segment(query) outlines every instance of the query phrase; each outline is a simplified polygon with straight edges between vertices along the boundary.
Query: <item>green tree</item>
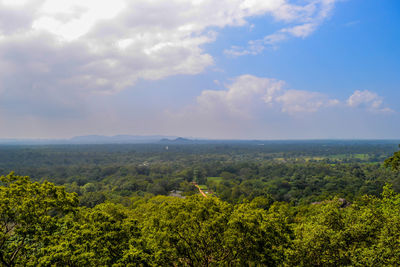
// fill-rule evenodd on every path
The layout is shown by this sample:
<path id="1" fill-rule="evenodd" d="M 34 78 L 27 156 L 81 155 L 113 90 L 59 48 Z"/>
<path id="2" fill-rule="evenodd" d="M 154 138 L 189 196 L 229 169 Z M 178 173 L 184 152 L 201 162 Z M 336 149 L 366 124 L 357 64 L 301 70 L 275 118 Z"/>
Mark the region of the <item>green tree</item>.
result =
<path id="1" fill-rule="evenodd" d="M 300 212 L 296 218 L 297 222 L 293 225 L 295 236 L 292 246 L 286 250 L 287 260 L 286 264 L 293 266 L 396 266 L 400 257 L 400 195 L 395 193 L 390 186 L 385 186 L 381 198 L 370 196 L 364 196 L 354 203 L 347 207 L 343 207 L 342 202 L 337 199 L 306 207 L 306 211 Z"/>
<path id="2" fill-rule="evenodd" d="M 393 156 L 390 157 L 385 160 L 384 163 L 385 167 L 389 167 L 394 171 L 400 171 L 400 151 L 398 151 L 394 153 Z M 400 148 L 400 145 L 399 146 Z"/>
<path id="3" fill-rule="evenodd" d="M 133 257 L 127 258 L 127 254 L 129 250 L 137 249 L 135 242 L 139 237 L 139 233 L 135 220 L 131 219 L 126 208 L 121 205 L 107 203 L 98 205 L 92 209 L 88 208 L 82 208 L 75 214 L 71 214 L 64 219 L 63 226 L 57 234 L 58 238 L 54 239 L 52 243 L 44 249 L 39 261 L 40 264 L 47 266 L 51 265 L 70 266 L 109 266 L 119 264 L 123 266 L 128 263 L 132 263 Z M 125 256 L 125 263 L 123 260 Z M 137 260 L 138 256 L 134 259 Z"/>
<path id="4" fill-rule="evenodd" d="M 226 258 L 226 262 L 220 262 L 224 264 L 227 263 L 235 265 L 246 266 L 251 265 L 276 266 L 284 262 L 284 248 L 288 242 L 289 232 L 284 221 L 279 213 L 275 212 L 273 207 L 268 213 L 262 209 L 255 208 L 250 204 L 237 205 L 230 217 L 224 237 L 225 246 L 230 249 L 230 256 Z"/>
<path id="5" fill-rule="evenodd" d="M 76 194 L 67 193 L 63 188 L 48 182 L 40 183 L 30 181 L 29 177 L 17 176 L 11 173 L 8 176 L 0 176 L 0 261 L 4 266 L 25 265 L 30 264 L 34 261 L 35 257 L 43 247 L 47 246 L 54 235 L 53 234 L 60 226 L 59 222 L 61 217 L 74 210 L 78 204 L 78 200 Z"/>
<path id="6" fill-rule="evenodd" d="M 136 216 L 140 222 L 144 246 L 149 254 L 149 263 L 163 266 L 176 264 L 187 266 L 246 265 L 259 263 L 273 265 L 282 261 L 283 251 L 283 245 L 287 240 L 282 222 L 277 219 L 277 213 L 270 214 L 262 209 L 255 209 L 249 204 L 234 206 L 215 197 L 204 198 L 196 195 L 184 199 L 160 196 L 150 199 L 147 203 L 140 206 L 135 210 Z"/>
<path id="7" fill-rule="evenodd" d="M 227 252 L 223 245 L 224 228 L 226 227 L 232 207 L 227 203 L 221 201 L 215 198 L 207 198 L 195 196 L 184 199 L 169 197 L 163 197 L 159 196 L 152 199 L 147 203 L 141 206 L 136 209 L 137 216 L 142 218 L 142 233 L 148 249 L 152 257 L 152 262 L 156 265 L 169 265 L 176 263 L 183 265 L 189 265 L 206 266 L 213 262 L 221 261 Z"/>

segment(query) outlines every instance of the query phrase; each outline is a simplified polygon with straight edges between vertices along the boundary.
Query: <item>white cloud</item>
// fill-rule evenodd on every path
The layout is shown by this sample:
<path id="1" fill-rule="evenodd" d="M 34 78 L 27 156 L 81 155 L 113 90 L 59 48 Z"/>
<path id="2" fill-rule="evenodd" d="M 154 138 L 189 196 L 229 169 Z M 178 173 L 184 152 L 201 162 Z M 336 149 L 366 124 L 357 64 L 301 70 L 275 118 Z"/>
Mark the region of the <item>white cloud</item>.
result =
<path id="1" fill-rule="evenodd" d="M 196 104 L 186 108 L 183 113 L 187 116 L 206 121 L 251 121 L 269 114 L 275 114 L 275 116 L 287 116 L 295 118 L 307 117 L 314 113 L 330 109 L 331 112 L 337 112 L 345 110 L 350 113 L 361 107 L 370 112 L 391 112 L 392 110 L 384 106 L 382 98 L 376 94 L 368 91 L 357 91 L 345 101 L 341 101 L 335 98 L 331 98 L 323 93 L 303 90 L 285 89 L 285 82 L 274 79 L 258 77 L 251 75 L 244 75 L 234 78 L 231 83 L 226 85 L 224 90 L 204 90 L 197 98 Z M 173 116 L 177 116 L 175 112 Z"/>
<path id="2" fill-rule="evenodd" d="M 304 38 L 308 36 L 313 32 L 314 32 L 317 26 L 315 23 L 306 23 L 306 24 L 295 26 L 290 28 L 282 29 L 281 32 L 286 33 L 284 32 L 289 33 L 294 36 L 296 37 L 300 37 Z"/>
<path id="3" fill-rule="evenodd" d="M 268 35 L 261 39 L 249 41 L 247 47 L 232 46 L 230 49 L 226 49 L 225 54 L 235 56 L 249 55 L 247 54 L 255 55 L 259 54 L 268 46 L 276 47 L 277 43 L 284 41 L 292 37 L 296 37 L 305 38 L 314 32 L 318 27 L 321 24 L 328 18 L 334 7 L 334 4 L 339 0 L 314 0 L 312 1 L 306 1 L 306 4 L 302 5 L 289 4 L 287 1 L 281 1 L 281 5 L 273 11 L 275 18 L 279 21 L 283 21 L 291 25 L 278 30 L 274 33 Z M 253 3 L 258 2 L 257 0 L 253 1 Z"/>
<path id="4" fill-rule="evenodd" d="M 204 52 L 203 45 L 216 41 L 218 29 L 230 26 L 246 26 L 249 18 L 268 15 L 286 24 L 300 25 L 293 28 L 288 28 L 268 37 L 263 41 L 250 42 L 249 52 L 242 52 L 237 54 L 258 53 L 262 51 L 266 42 L 274 43 L 287 38 L 288 34 L 304 37 L 314 30 L 306 26 L 315 23 L 316 18 L 325 18 L 324 11 L 332 8 L 334 0 L 315 0 L 301 4 L 293 4 L 287 0 L 173 0 L 169 1 L 157 0 L 118 0 L 112 1 L 78 0 L 0 0 L 0 63 L 0 82 L 3 86 L 3 90 L 26 90 L 34 85 L 45 93 L 47 89 L 86 92 L 102 92 L 111 93 L 135 84 L 140 79 L 153 80 L 179 74 L 198 74 L 214 63 L 212 56 Z M 28 76 L 23 88 L 17 89 L 8 82 Z M 27 66 L 41 66 L 38 70 L 32 71 Z M 39 69 L 46 70 L 47 83 Z"/>
<path id="5" fill-rule="evenodd" d="M 226 90 L 204 90 L 197 99 L 197 104 L 196 109 L 201 111 L 202 113 L 207 112 L 216 116 L 223 114 L 226 116 L 247 119 L 251 119 L 253 115 L 262 112 L 266 112 L 277 111 L 291 115 L 298 115 L 302 113 L 313 113 L 323 108 L 332 107 L 338 105 L 339 101 L 335 99 L 330 99 L 322 93 L 297 90 L 288 90 L 284 88 L 285 82 L 268 78 L 262 78 L 250 75 L 242 75 L 233 80 L 231 84 L 226 85 Z"/>
<path id="6" fill-rule="evenodd" d="M 226 86 L 227 90 L 216 91 L 216 90 L 204 90 L 197 99 L 198 107 L 200 110 L 214 113 L 219 113 L 221 112 L 236 117 L 248 118 L 251 114 L 253 109 L 258 105 L 273 104 L 275 101 L 276 97 L 282 89 L 284 82 L 273 79 L 265 78 L 260 78 L 250 75 L 243 75 L 236 78 L 233 83 Z"/>
<path id="7" fill-rule="evenodd" d="M 290 138 L 376 138 L 376 136 L 390 136 L 384 133 L 390 125 L 389 121 L 393 120 L 392 111 L 384 105 L 382 98 L 376 94 L 368 91 L 356 91 L 346 100 L 339 100 L 322 93 L 314 91 L 287 89 L 284 81 L 250 75 L 242 75 L 233 79 L 220 90 L 204 90 L 197 98 L 195 103 L 184 108 L 173 110 L 169 109 L 164 111 L 162 119 L 169 130 L 168 134 L 177 134 L 202 137 L 225 138 L 275 138 L 279 139 Z"/>
<path id="8" fill-rule="evenodd" d="M 25 5 L 30 1 L 28 0 L 2 0 L 2 3 L 7 6 L 20 6 Z"/>
<path id="9" fill-rule="evenodd" d="M 326 96 L 320 93 L 314 92 L 305 91 L 297 90 L 287 90 L 284 94 L 277 97 L 276 100 L 277 102 L 282 104 L 282 112 L 286 112 L 292 115 L 295 115 L 299 113 L 305 113 L 316 112 L 320 109 L 325 107 L 329 107 L 337 105 L 341 102 L 335 99 L 330 99 Z"/>
<path id="10" fill-rule="evenodd" d="M 354 108 L 365 108 L 371 111 L 376 112 L 393 112 L 393 110 L 387 107 L 384 107 L 383 102 L 383 98 L 376 94 L 376 93 L 365 90 L 364 91 L 356 90 L 347 100 L 347 105 Z"/>

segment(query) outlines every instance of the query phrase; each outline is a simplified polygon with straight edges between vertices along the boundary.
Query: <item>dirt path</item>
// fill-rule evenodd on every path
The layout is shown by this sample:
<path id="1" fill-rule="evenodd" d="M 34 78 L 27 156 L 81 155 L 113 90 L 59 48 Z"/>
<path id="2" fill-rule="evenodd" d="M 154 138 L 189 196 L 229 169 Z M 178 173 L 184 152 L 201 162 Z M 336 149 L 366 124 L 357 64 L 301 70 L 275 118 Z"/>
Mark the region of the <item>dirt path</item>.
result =
<path id="1" fill-rule="evenodd" d="M 207 198 L 207 196 L 198 185 L 197 183 L 193 182 L 193 184 L 199 191 L 203 196 Z"/>

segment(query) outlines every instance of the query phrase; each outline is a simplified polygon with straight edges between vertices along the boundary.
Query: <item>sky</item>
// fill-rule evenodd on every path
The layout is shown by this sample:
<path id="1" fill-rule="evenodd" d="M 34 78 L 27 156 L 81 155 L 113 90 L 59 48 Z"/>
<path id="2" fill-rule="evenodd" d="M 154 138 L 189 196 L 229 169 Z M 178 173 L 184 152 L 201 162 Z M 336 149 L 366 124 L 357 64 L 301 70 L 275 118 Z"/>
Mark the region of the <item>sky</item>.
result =
<path id="1" fill-rule="evenodd" d="M 400 139 L 400 1 L 394 0 L 135 0 L 98 1 L 94 0 L 0 0 L 0 138 L 66 138 L 82 135 L 161 135 L 219 139 Z"/>

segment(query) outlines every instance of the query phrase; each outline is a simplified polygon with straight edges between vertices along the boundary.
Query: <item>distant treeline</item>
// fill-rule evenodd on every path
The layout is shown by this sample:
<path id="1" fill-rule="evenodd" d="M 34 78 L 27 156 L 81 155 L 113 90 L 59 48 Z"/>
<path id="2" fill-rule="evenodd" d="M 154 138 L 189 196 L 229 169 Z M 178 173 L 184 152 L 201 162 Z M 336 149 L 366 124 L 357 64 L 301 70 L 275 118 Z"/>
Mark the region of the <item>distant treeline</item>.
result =
<path id="1" fill-rule="evenodd" d="M 365 194 L 378 196 L 386 182 L 392 184 L 395 191 L 400 192 L 400 174 L 385 169 L 382 165 L 383 161 L 396 150 L 396 145 L 383 143 L 345 142 L 332 143 L 314 142 L 299 142 L 297 143 L 274 143 L 261 146 L 252 144 L 175 145 L 163 146 L 158 144 L 138 145 L 76 145 L 54 146 L 0 146 L 0 173 L 6 174 L 13 170 L 22 175 L 29 175 L 32 179 L 40 181 L 47 180 L 66 187 L 68 192 L 76 192 L 79 196 L 81 205 L 92 207 L 106 201 L 129 204 L 133 196 L 169 195 L 172 190 L 178 190 L 187 196 L 198 193 L 190 181 L 196 180 L 200 184 L 206 185 L 219 198 L 230 203 L 243 203 L 261 195 L 274 201 L 284 201 L 296 203 L 309 203 L 337 196 L 351 200 Z"/>

